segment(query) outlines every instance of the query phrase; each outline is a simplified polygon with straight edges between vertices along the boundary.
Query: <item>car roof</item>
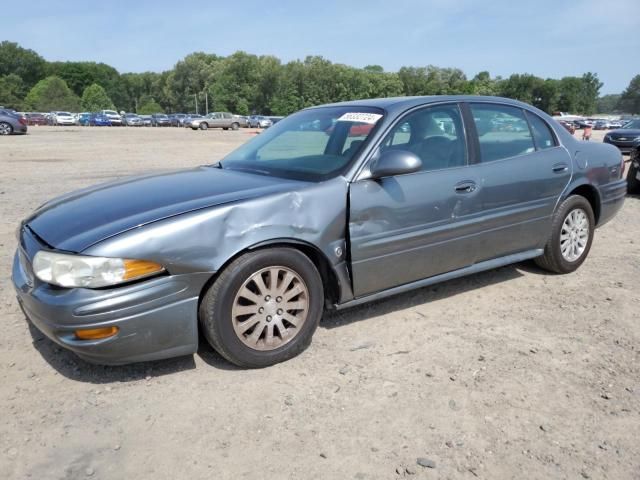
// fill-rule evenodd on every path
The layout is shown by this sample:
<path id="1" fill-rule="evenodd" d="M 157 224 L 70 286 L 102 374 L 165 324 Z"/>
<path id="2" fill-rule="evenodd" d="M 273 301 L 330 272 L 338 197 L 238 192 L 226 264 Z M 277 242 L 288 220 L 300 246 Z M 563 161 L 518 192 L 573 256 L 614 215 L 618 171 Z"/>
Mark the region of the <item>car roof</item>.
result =
<path id="1" fill-rule="evenodd" d="M 398 109 L 403 110 L 417 106 L 433 103 L 450 102 L 488 102 L 486 101 L 501 103 L 520 107 L 535 108 L 530 105 L 519 101 L 502 97 L 465 95 L 434 95 L 432 96 L 416 96 L 396 97 L 369 99 L 340 102 L 311 107 L 311 109 L 332 106 L 375 107 L 384 109 L 389 111 Z"/>

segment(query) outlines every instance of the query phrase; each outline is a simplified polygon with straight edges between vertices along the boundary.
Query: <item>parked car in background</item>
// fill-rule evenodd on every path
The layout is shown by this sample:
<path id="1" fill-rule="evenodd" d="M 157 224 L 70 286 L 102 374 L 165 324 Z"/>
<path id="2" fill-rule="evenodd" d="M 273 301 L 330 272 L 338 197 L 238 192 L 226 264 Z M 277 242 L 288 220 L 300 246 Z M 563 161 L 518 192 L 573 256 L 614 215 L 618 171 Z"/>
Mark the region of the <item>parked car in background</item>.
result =
<path id="1" fill-rule="evenodd" d="M 613 129 L 622 128 L 624 124 L 621 120 L 614 120 L 610 122 L 609 128 Z"/>
<path id="2" fill-rule="evenodd" d="M 187 117 L 187 114 L 180 113 L 176 113 L 169 116 L 171 124 L 171 126 L 179 127 L 183 127 L 184 126 L 184 122 Z"/>
<path id="3" fill-rule="evenodd" d="M 190 128 L 191 128 L 191 121 L 203 118 L 203 115 L 197 114 L 187 114 L 183 122 L 183 127 Z"/>
<path id="4" fill-rule="evenodd" d="M 64 348 L 94 362 L 119 364 L 193 354 L 198 350 L 200 333 L 226 360 L 243 367 L 265 367 L 295 357 L 308 346 L 326 308 L 343 309 L 451 279 L 530 259 L 546 270 L 563 275 L 577 270 L 588 257 L 596 228 L 611 220 L 623 205 L 626 189 L 620 153 L 609 144 L 580 142 L 544 112 L 518 101 L 493 97 L 435 96 L 359 100 L 306 109 L 290 116 L 238 148 L 216 164 L 180 171 L 125 179 L 82 190 L 45 203 L 20 224 L 11 277 L 21 306 L 36 328 Z M 374 126 L 357 138 L 348 134 L 361 123 Z M 508 119 L 514 130 L 498 130 L 496 119 Z"/>
<path id="5" fill-rule="evenodd" d="M 151 123 L 153 127 L 167 127 L 171 126 L 171 122 L 169 118 L 166 114 L 160 113 L 156 114 L 152 114 L 151 117 Z"/>
<path id="6" fill-rule="evenodd" d="M 71 113 L 67 112 L 60 111 L 56 111 L 51 113 L 50 121 L 52 125 L 59 126 L 64 126 L 75 125 L 76 120 Z"/>
<path id="7" fill-rule="evenodd" d="M 622 128 L 609 131 L 604 137 L 603 142 L 613 145 L 619 148 L 622 153 L 631 153 L 638 150 L 640 147 L 640 119 L 626 123 Z"/>
<path id="8" fill-rule="evenodd" d="M 90 115 L 88 122 L 89 126 L 112 126 L 111 119 L 106 115 L 101 112 L 97 112 Z"/>
<path id="9" fill-rule="evenodd" d="M 41 113 L 29 112 L 24 115 L 27 121 L 27 124 L 31 126 L 36 126 L 47 125 L 47 120 L 45 116 Z"/>
<path id="10" fill-rule="evenodd" d="M 285 117 L 279 116 L 269 116 L 268 119 L 271 120 L 272 124 L 273 126 Z"/>
<path id="11" fill-rule="evenodd" d="M 79 126 L 89 126 L 89 122 L 92 115 L 91 113 L 81 113 L 79 116 L 77 121 Z"/>
<path id="12" fill-rule="evenodd" d="M 249 123 L 250 127 L 255 128 L 267 128 L 273 125 L 273 122 L 268 118 L 264 116 L 256 115 L 249 117 Z"/>
<path id="13" fill-rule="evenodd" d="M 593 123 L 593 129 L 596 130 L 606 130 L 610 128 L 610 122 L 607 120 L 598 120 Z"/>
<path id="14" fill-rule="evenodd" d="M 151 115 L 139 115 L 142 120 L 143 127 L 144 126 L 152 126 L 152 119 Z"/>
<path id="15" fill-rule="evenodd" d="M 237 115 L 233 115 L 233 117 L 238 123 L 241 128 L 246 128 L 249 126 L 248 119 L 246 116 Z"/>
<path id="16" fill-rule="evenodd" d="M 0 136 L 15 134 L 26 134 L 28 130 L 27 120 L 25 117 L 18 114 L 13 111 L 6 109 L 0 109 Z"/>
<path id="17" fill-rule="evenodd" d="M 113 110 L 101 110 L 99 113 L 107 117 L 111 123 L 111 125 L 118 126 L 122 126 L 123 124 L 123 120 L 121 115 L 117 112 Z"/>
<path id="18" fill-rule="evenodd" d="M 138 115 L 134 113 L 127 113 L 122 117 L 123 123 L 126 126 L 143 126 L 143 119 Z"/>
<path id="19" fill-rule="evenodd" d="M 221 128 L 224 130 L 230 129 L 235 130 L 239 129 L 240 125 L 239 121 L 229 112 L 214 112 L 198 119 L 191 119 L 189 127 L 195 130 L 206 130 L 210 128 Z"/>

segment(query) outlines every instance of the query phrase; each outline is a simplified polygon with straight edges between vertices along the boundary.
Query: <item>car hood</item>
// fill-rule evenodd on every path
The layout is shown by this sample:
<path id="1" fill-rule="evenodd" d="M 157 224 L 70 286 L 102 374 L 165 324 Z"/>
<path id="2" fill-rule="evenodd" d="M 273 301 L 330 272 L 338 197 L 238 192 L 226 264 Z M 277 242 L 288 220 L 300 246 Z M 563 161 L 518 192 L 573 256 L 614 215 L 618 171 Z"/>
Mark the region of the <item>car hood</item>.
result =
<path id="1" fill-rule="evenodd" d="M 626 137 L 631 138 L 640 136 L 640 129 L 616 129 L 608 132 L 607 134 L 611 136 L 611 135 L 615 135 L 615 137 Z"/>
<path id="2" fill-rule="evenodd" d="M 24 223 L 47 244 L 56 249 L 74 252 L 80 252 L 100 241 L 134 228 L 173 216 L 204 208 L 278 192 L 292 190 L 304 184 L 303 182 L 221 169 L 214 167 L 200 167 L 193 169 L 124 179 L 88 188 L 59 197 L 43 205 L 32 214 Z"/>

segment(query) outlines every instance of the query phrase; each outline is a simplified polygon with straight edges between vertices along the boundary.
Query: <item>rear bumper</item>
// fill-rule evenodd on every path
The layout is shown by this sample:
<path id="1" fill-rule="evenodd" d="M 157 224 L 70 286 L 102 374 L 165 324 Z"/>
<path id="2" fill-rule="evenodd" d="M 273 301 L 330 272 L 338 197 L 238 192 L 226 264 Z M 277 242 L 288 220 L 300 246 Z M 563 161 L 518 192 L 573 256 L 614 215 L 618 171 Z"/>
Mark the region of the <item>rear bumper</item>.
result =
<path id="1" fill-rule="evenodd" d="M 600 188 L 600 214 L 598 223 L 598 227 L 603 225 L 613 218 L 622 207 L 624 203 L 625 196 L 627 191 L 627 183 L 625 179 L 621 179 L 621 180 L 607 184 Z"/>
<path id="2" fill-rule="evenodd" d="M 16 253 L 13 264 L 12 277 L 18 300 L 25 314 L 41 332 L 53 341 L 84 359 L 94 363 L 114 365 L 154 360 L 196 353 L 198 343 L 197 311 L 200 291 L 211 274 L 203 273 L 161 277 L 135 284 L 118 288 L 98 290 L 84 289 L 63 289 L 44 284 L 35 279 Z M 99 340 L 78 340 L 73 332 L 80 328 L 94 328 L 116 326 L 119 330 L 115 336 Z"/>

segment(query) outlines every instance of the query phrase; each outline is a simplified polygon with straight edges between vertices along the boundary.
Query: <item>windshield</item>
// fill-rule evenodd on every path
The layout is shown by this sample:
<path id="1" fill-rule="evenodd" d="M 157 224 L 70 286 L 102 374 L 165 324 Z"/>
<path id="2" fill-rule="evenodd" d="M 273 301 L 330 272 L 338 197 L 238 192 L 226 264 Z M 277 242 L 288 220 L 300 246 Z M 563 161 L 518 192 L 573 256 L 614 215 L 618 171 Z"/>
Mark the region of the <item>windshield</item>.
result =
<path id="1" fill-rule="evenodd" d="M 56 115 L 61 116 L 70 116 L 72 115 L 68 112 L 56 112 Z"/>
<path id="2" fill-rule="evenodd" d="M 624 129 L 640 129 L 640 120 L 632 120 L 622 127 Z"/>
<path id="3" fill-rule="evenodd" d="M 230 154 L 222 160 L 222 168 L 248 171 L 263 174 L 303 180 L 318 181 L 337 175 L 347 167 L 354 156 L 368 139 L 375 126 L 383 116 L 384 110 L 370 107 L 341 106 L 339 107 L 324 107 L 304 110 L 282 120 Z"/>
<path id="4" fill-rule="evenodd" d="M 109 110 L 104 110 L 103 113 L 107 115 L 118 115 L 117 112 Z"/>

